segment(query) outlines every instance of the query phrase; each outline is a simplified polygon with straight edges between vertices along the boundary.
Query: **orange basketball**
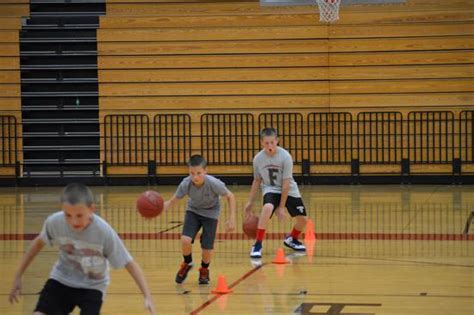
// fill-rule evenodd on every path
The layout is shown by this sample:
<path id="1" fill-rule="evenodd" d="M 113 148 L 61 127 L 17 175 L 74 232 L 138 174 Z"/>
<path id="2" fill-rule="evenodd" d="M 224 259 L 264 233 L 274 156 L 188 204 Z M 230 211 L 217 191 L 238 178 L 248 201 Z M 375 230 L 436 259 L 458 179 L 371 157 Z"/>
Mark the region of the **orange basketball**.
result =
<path id="1" fill-rule="evenodd" d="M 142 217 L 147 218 L 153 218 L 159 215 L 163 211 L 164 205 L 164 200 L 157 191 L 149 190 L 142 193 L 138 199 L 136 205 L 138 210 Z"/>
<path id="2" fill-rule="evenodd" d="M 243 231 L 249 238 L 254 239 L 256 238 L 256 234 L 258 227 L 258 223 L 259 217 L 253 214 L 247 219 L 243 221 L 242 227 Z"/>

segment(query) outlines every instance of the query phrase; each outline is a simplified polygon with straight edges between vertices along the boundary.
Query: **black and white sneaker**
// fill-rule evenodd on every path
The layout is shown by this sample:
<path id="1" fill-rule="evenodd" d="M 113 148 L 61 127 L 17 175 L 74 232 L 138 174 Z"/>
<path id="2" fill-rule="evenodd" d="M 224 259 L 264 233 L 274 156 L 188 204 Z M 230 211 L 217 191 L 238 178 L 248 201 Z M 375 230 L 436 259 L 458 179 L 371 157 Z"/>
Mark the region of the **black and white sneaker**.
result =
<path id="1" fill-rule="evenodd" d="M 251 259 L 252 258 L 261 258 L 262 256 L 262 249 L 261 245 L 260 248 L 256 248 L 255 244 L 254 246 L 252 246 L 250 254 Z"/>
<path id="2" fill-rule="evenodd" d="M 285 246 L 290 248 L 296 251 L 306 251 L 306 249 L 304 245 L 299 241 L 297 239 L 293 239 L 291 235 L 290 235 L 285 238 L 284 242 L 283 242 Z"/>

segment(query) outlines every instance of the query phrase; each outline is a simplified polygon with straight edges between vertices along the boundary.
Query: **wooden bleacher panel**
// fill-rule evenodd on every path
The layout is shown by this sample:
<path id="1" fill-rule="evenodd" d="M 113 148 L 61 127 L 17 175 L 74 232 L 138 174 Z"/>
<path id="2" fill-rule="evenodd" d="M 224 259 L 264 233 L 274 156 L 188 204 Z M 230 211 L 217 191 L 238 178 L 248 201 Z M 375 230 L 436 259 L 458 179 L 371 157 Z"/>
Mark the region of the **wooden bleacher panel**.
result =
<path id="1" fill-rule="evenodd" d="M 188 56 L 184 55 L 164 56 L 157 58 L 153 56 L 98 56 L 98 63 L 102 69 L 158 69 L 163 68 L 167 69 L 198 68 L 250 68 L 262 68 L 263 63 L 267 67 L 303 67 L 328 66 L 328 59 L 327 54 L 306 53 L 300 54 L 244 54 L 222 55 L 192 55 Z"/>
<path id="2" fill-rule="evenodd" d="M 263 15 L 271 13 L 286 14 L 307 14 L 315 12 L 314 6 L 298 6 L 288 7 L 272 6 L 261 8 L 258 1 L 248 2 L 239 1 L 226 3 L 189 3 L 160 3 L 152 2 L 128 3 L 128 1 L 122 1 L 120 2 L 108 3 L 107 15 L 143 15 L 164 16 L 175 15 L 179 16 L 186 15 L 245 15 L 250 14 L 259 15 Z M 413 11 L 463 9 L 474 9 L 473 5 L 470 0 L 448 1 L 435 1 L 427 2 L 410 0 L 403 4 L 395 4 L 384 6 L 373 6 L 369 8 L 365 5 L 353 5 L 345 12 L 358 12 Z"/>
<path id="3" fill-rule="evenodd" d="M 9 83 L 9 84 L 14 83 L 18 84 L 19 81 L 20 83 L 20 75 L 19 71 L 0 70 L 0 84 Z"/>
<path id="4" fill-rule="evenodd" d="M 21 29 L 21 17 L 29 15 L 29 0 L 4 0 L 0 2 L 0 112 L 2 127 L 0 131 L 0 148 L 5 151 L 0 159 L 0 176 L 15 176 L 15 161 L 23 161 L 22 154 L 22 141 L 21 137 L 22 133 L 21 122 L 22 117 L 21 112 L 21 92 L 19 62 L 19 29 Z M 16 126 L 10 125 L 12 115 L 16 120 Z M 16 142 L 16 157 L 12 151 L 15 150 L 15 144 Z M 15 130 L 17 138 L 14 138 Z"/>
<path id="5" fill-rule="evenodd" d="M 279 81 L 319 80 L 327 80 L 329 75 L 327 67 L 307 67 L 303 68 L 293 67 L 291 68 L 275 68 L 255 69 L 251 68 L 223 69 L 180 69 L 164 70 L 160 69 L 124 70 L 101 70 L 99 80 L 104 83 L 129 82 L 209 82 L 211 77 L 214 82 L 237 81 L 270 81 L 274 80 Z M 464 66 L 455 73 L 459 75 L 467 74 Z"/>
<path id="6" fill-rule="evenodd" d="M 101 121 L 105 115 L 114 113 L 145 114 L 151 119 L 158 113 L 188 113 L 193 121 L 193 133 L 199 134 L 200 115 L 204 113 L 231 113 L 237 111 L 257 116 L 261 113 L 296 111 L 305 117 L 309 112 L 349 111 L 355 118 L 360 111 L 400 111 L 405 119 L 412 110 L 449 110 L 458 115 L 461 110 L 471 108 L 474 100 L 474 46 L 474 4 L 468 0 L 439 1 L 431 0 L 412 0 L 404 4 L 380 5 L 358 5 L 342 7 L 339 22 L 328 26 L 318 22 L 317 9 L 313 6 L 277 7 L 260 7 L 258 1 L 210 1 L 188 0 L 170 2 L 157 0 L 109 0 L 107 16 L 101 18 L 98 34 Z M 315 173 L 350 173 L 346 164 L 322 169 L 311 168 Z M 370 152 L 352 152 L 354 158 L 365 153 L 367 161 L 381 152 L 367 147 Z M 380 172 L 379 168 L 368 165 L 363 172 Z M 402 153 L 388 151 L 398 162 Z M 199 143 L 193 143 L 193 149 L 200 151 Z M 130 172 L 127 168 L 119 170 L 118 174 Z M 399 164 L 392 170 L 398 173 Z M 227 143 L 216 142 L 217 147 Z"/>
<path id="7" fill-rule="evenodd" d="M 0 17 L 0 22 L 1 30 L 17 30 L 21 28 L 21 18 L 15 17 Z"/>
<path id="8" fill-rule="evenodd" d="M 448 65 L 453 64 L 467 64 L 467 67 L 471 69 L 474 56 L 474 51 L 430 51 L 428 54 L 422 51 L 410 52 L 400 51 L 402 52 L 375 52 L 353 53 L 346 53 L 330 54 L 328 57 L 332 66 L 364 66 L 405 65 L 421 65 L 444 64 Z"/>
<path id="9" fill-rule="evenodd" d="M 166 28 L 189 27 L 220 27 L 227 26 L 238 27 L 261 26 L 280 26 L 284 25 L 291 26 L 312 25 L 317 26 L 321 26 L 314 11 L 310 13 L 302 14 L 277 14 L 255 15 L 243 15 L 231 16 L 227 15 L 205 16 L 174 16 L 169 18 L 149 16 L 105 16 L 101 18 L 100 25 L 101 29 L 123 28 L 127 24 L 127 29 L 132 28 Z M 463 10 L 457 10 L 411 11 L 359 12 L 350 12 L 346 14 L 342 9 L 340 13 L 341 21 L 330 27 L 357 24 L 377 24 L 381 26 L 385 24 L 389 24 L 393 26 L 400 24 L 404 25 L 416 23 L 430 23 L 474 21 L 474 15 L 473 9 Z"/>
<path id="10" fill-rule="evenodd" d="M 0 3 L 0 17 L 15 17 L 28 16 L 29 14 L 29 1 L 22 0 L 20 1 L 8 2 L 2 1 L 2 3 Z"/>
<path id="11" fill-rule="evenodd" d="M 8 42 L 10 43 L 0 43 L 0 56 L 3 57 L 18 57 L 19 55 L 19 46 L 18 42 L 14 43 L 12 42 Z"/>

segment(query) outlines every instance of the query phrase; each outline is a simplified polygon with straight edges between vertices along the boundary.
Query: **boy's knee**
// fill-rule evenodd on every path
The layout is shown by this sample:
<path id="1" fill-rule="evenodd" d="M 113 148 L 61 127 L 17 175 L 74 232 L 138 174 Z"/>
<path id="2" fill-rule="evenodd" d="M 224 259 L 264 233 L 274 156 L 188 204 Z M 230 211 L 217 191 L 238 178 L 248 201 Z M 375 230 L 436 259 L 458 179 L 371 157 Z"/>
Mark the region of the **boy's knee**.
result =
<path id="1" fill-rule="evenodd" d="M 183 244 L 191 245 L 192 243 L 192 238 L 188 236 L 183 236 L 182 235 L 181 240 Z"/>
<path id="2" fill-rule="evenodd" d="M 262 209 L 263 211 L 268 212 L 272 212 L 274 208 L 274 205 L 269 203 L 268 204 L 264 204 L 263 208 Z"/>
<path id="3" fill-rule="evenodd" d="M 306 224 L 308 221 L 308 217 L 306 216 L 297 216 L 297 220 L 301 223 L 302 223 Z"/>

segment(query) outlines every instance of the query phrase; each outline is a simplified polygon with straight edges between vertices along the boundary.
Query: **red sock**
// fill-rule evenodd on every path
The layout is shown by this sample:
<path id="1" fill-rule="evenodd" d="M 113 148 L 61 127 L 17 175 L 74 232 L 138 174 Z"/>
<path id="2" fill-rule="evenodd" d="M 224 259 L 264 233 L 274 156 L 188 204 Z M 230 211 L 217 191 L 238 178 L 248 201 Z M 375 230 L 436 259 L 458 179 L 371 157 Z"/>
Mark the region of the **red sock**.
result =
<path id="1" fill-rule="evenodd" d="M 294 239 L 298 239 L 299 235 L 300 235 L 301 231 L 300 231 L 295 228 L 294 227 L 291 233 L 291 237 Z"/>
<path id="2" fill-rule="evenodd" d="M 265 229 L 257 229 L 256 237 L 256 241 L 261 241 L 259 242 L 263 241 L 265 233 Z"/>

